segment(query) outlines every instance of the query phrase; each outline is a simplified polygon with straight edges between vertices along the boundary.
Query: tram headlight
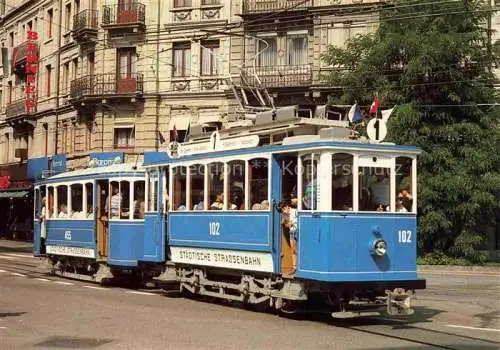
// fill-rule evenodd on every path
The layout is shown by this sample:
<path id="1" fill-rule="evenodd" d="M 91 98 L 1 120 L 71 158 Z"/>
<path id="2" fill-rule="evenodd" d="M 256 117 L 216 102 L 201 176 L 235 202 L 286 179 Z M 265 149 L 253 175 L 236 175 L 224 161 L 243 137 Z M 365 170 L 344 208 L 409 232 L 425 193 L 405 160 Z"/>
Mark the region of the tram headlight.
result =
<path id="1" fill-rule="evenodd" d="M 378 256 L 385 256 L 387 252 L 387 244 L 385 240 L 381 239 L 376 239 L 372 244 L 372 254 Z"/>

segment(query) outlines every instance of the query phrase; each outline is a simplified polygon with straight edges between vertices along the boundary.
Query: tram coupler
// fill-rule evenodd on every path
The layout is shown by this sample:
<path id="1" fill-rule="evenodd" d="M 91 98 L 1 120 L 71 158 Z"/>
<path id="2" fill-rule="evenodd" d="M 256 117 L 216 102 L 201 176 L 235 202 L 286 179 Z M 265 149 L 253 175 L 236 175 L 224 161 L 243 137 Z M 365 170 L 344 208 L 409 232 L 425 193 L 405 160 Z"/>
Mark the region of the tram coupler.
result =
<path id="1" fill-rule="evenodd" d="M 415 312 L 412 306 L 412 301 L 413 295 L 409 293 L 402 288 L 397 288 L 392 291 L 388 290 L 385 291 L 386 295 L 386 299 L 387 313 L 392 316 L 404 316 L 411 315 Z"/>

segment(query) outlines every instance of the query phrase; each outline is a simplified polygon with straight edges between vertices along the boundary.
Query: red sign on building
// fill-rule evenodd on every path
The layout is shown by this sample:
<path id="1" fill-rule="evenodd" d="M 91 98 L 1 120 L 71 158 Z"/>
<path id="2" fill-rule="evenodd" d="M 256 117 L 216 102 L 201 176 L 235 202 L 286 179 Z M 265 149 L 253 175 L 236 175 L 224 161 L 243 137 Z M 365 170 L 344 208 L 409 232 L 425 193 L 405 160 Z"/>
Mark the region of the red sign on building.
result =
<path id="1" fill-rule="evenodd" d="M 25 93 L 26 97 L 25 102 L 25 109 L 27 113 L 34 112 L 36 104 L 36 78 L 38 59 L 39 61 L 37 47 L 38 33 L 33 31 L 28 31 L 27 36 L 28 40 L 27 45 L 26 68 L 26 88 Z"/>

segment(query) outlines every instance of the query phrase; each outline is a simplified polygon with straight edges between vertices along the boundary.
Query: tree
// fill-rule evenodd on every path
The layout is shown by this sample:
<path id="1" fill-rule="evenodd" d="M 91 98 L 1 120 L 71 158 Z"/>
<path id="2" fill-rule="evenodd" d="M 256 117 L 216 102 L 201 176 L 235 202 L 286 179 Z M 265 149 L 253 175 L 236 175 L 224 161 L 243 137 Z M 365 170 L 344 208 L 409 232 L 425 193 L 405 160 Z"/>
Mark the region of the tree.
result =
<path id="1" fill-rule="evenodd" d="M 354 103 L 369 106 L 376 92 L 384 108 L 399 106 L 389 120 L 389 139 L 395 143 L 419 145 L 424 151 L 419 160 L 419 247 L 421 252 L 441 251 L 477 262 L 485 258 L 477 251 L 485 241 L 485 226 L 498 225 L 500 186 L 500 121 L 499 95 L 494 86 L 496 79 L 491 69 L 499 62 L 499 46 L 491 44 L 491 33 L 486 25 L 493 11 L 486 1 L 442 1 L 419 4 L 412 0 L 396 0 L 380 9 L 379 27 L 374 33 L 355 37 L 347 41 L 344 48 L 330 46 L 322 59 L 333 68 L 325 78 L 331 86 L 342 86 L 342 92 L 330 98 L 333 103 Z"/>

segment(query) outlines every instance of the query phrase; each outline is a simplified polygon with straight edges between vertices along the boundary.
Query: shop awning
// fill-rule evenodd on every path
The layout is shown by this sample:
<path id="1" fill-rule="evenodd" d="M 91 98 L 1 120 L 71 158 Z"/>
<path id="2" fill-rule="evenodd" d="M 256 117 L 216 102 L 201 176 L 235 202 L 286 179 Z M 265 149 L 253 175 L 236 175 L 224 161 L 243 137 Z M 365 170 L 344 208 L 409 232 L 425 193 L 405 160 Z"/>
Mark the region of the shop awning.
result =
<path id="1" fill-rule="evenodd" d="M 0 191 L 0 198 L 22 198 L 28 195 L 29 193 L 29 191 Z"/>

